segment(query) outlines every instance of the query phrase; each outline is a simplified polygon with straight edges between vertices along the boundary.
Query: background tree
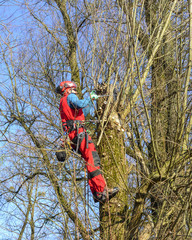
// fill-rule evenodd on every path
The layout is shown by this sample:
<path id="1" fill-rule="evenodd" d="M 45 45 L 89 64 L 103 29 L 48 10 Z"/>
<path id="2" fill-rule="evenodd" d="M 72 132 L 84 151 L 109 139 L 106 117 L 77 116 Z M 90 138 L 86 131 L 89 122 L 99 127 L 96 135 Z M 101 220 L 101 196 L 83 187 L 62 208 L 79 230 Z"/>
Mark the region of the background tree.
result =
<path id="1" fill-rule="evenodd" d="M 22 11 L 24 18 L 20 16 L 22 24 L 16 28 L 18 22 L 3 15 L 1 27 L 1 60 L 2 64 L 1 97 L 1 126 L 2 144 L 1 187 L 1 212 L 7 208 L 5 218 L 9 220 L 14 207 L 14 216 L 22 212 L 15 226 L 14 218 L 8 223 L 14 237 L 21 239 L 26 235 L 34 239 L 45 238 L 64 239 L 184 239 L 191 238 L 191 122 L 191 18 L 191 1 L 182 0 L 164 1 L 153 1 L 149 0 L 139 1 L 66 1 L 62 0 L 46 1 L 21 1 L 15 7 L 13 17 Z M 121 191 L 114 199 L 98 208 L 87 195 L 83 161 L 74 152 L 64 165 L 56 163 L 54 154 L 56 150 L 57 140 L 63 135 L 58 112 L 58 99 L 54 91 L 56 86 L 63 80 L 74 80 L 79 86 L 79 97 L 95 88 L 99 95 L 109 95 L 99 99 L 95 108 L 95 115 L 91 116 L 93 121 L 89 125 L 101 158 L 103 172 L 109 187 L 118 185 Z"/>

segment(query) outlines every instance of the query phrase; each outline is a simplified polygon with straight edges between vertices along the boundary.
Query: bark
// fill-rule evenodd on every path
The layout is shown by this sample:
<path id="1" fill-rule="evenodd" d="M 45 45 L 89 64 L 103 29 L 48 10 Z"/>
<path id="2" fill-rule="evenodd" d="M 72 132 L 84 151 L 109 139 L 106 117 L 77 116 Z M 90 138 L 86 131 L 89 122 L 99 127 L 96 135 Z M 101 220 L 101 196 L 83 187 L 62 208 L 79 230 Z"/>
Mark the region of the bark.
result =
<path id="1" fill-rule="evenodd" d="M 125 224 L 127 216 L 128 204 L 127 184 L 128 170 L 128 163 L 125 156 L 124 134 L 113 121 L 109 121 L 102 137 L 100 143 L 98 147 L 98 151 L 101 158 L 102 167 L 103 173 L 107 183 L 107 187 L 112 188 L 116 186 L 119 187 L 120 191 L 110 202 L 100 206 L 100 231 L 101 239 L 120 240 L 125 238 L 125 232 L 126 226 Z"/>
<path id="2" fill-rule="evenodd" d="M 69 47 L 68 57 L 70 69 L 71 69 L 71 80 L 75 82 L 80 86 L 80 81 L 79 70 L 78 66 L 76 53 L 77 49 L 77 42 L 75 30 L 74 30 L 69 16 L 67 12 L 66 3 L 66 1 L 58 0 L 54 0 L 59 8 L 63 17 L 63 18 L 65 25 L 67 36 Z M 82 96 L 81 90 L 79 87 L 77 90 L 80 97 Z"/>
<path id="3" fill-rule="evenodd" d="M 23 221 L 23 225 L 22 227 L 19 235 L 18 240 L 21 240 L 23 236 L 26 226 L 28 223 L 29 216 L 32 206 L 31 202 L 32 192 L 33 187 L 32 186 L 30 190 L 28 189 L 27 188 L 28 194 L 28 200 L 29 200 L 26 213 L 25 216 L 25 220 Z"/>
<path id="4" fill-rule="evenodd" d="M 136 195 L 135 200 L 134 206 L 131 219 L 129 223 L 127 220 L 127 226 L 126 239 L 133 240 L 137 239 L 136 235 L 134 234 L 138 232 L 138 226 L 140 225 L 140 221 L 144 210 L 145 201 L 149 191 L 151 187 L 151 182 L 149 181 L 144 180 L 141 186 Z"/>

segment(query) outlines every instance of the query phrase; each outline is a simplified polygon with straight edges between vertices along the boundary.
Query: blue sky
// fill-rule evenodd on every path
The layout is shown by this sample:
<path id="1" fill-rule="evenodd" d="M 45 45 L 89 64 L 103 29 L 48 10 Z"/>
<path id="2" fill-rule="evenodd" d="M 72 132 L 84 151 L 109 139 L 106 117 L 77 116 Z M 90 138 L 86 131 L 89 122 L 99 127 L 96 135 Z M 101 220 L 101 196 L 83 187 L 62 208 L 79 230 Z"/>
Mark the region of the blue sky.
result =
<path id="1" fill-rule="evenodd" d="M 29 13 L 19 6 L 18 1 L 4 1 L 0 1 L 0 32 L 1 30 L 0 39 L 0 43 L 4 44 L 2 46 L 7 52 L 10 46 L 12 51 L 18 52 L 18 46 L 20 47 L 21 44 L 27 40 L 26 36 L 24 34 L 28 27 L 31 27 L 31 22 L 30 22 Z M 10 213 L 15 214 L 14 210 L 15 206 L 12 204 L 5 204 L 8 205 L 6 210 L 9 211 L 9 214 L 5 216 L 1 210 L 0 225 L 0 240 L 7 239 L 5 240 L 11 239 L 9 240 L 17 239 L 18 235 L 7 231 L 4 227 L 7 223 L 6 220 Z M 10 83 L 10 79 L 7 73 L 7 70 L 1 58 L 0 59 L 0 91 L 7 94 L 11 94 L 9 87 Z M 5 153 L 6 149 L 5 141 L 0 141 L 0 153 L 2 153 L 2 148 Z M 13 163 L 8 161 L 6 162 L 0 162 L 0 169 L 5 166 Z M 12 127 L 11 129 L 12 133 L 17 132 L 18 128 Z M 26 22 L 29 22 L 29 26 L 27 26 Z M 3 106 L 0 106 L 0 107 L 3 111 Z M 0 130 L 0 139 L 1 137 L 1 129 Z M 9 47 L 7 43 L 9 39 Z M 2 2 L 5 3 L 1 6 Z M 5 159 L 1 158 L 1 161 Z M 99 209 L 93 209 L 97 211 Z M 51 236 L 49 239 L 53 239 Z"/>

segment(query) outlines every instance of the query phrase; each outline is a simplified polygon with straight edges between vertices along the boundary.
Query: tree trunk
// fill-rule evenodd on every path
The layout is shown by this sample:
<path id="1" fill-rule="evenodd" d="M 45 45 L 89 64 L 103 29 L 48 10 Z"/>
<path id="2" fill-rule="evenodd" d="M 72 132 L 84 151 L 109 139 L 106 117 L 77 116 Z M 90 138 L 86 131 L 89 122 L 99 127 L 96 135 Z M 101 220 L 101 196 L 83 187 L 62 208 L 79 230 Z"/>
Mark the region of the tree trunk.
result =
<path id="1" fill-rule="evenodd" d="M 101 159 L 102 170 L 107 183 L 108 188 L 119 187 L 120 191 L 115 197 L 110 200 L 110 202 L 100 206 L 100 234 L 101 239 L 119 240 L 124 239 L 125 229 L 125 224 L 124 224 L 127 212 L 128 206 L 127 187 L 128 167 L 128 163 L 125 156 L 124 135 L 123 131 L 117 130 L 117 126 L 116 126 L 111 122 L 109 121 L 100 143 L 98 147 L 98 151 Z"/>

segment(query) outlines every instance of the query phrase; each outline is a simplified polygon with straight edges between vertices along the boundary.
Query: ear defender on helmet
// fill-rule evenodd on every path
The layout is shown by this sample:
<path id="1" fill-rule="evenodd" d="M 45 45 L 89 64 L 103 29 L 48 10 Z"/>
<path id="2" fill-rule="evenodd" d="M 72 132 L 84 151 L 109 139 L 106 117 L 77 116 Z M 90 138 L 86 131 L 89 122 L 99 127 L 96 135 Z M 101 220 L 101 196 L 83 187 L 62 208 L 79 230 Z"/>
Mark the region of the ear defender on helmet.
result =
<path id="1" fill-rule="evenodd" d="M 62 88 L 59 84 L 59 87 L 58 85 L 55 91 L 56 93 L 61 94 L 62 94 L 62 92 L 63 86 Z"/>

